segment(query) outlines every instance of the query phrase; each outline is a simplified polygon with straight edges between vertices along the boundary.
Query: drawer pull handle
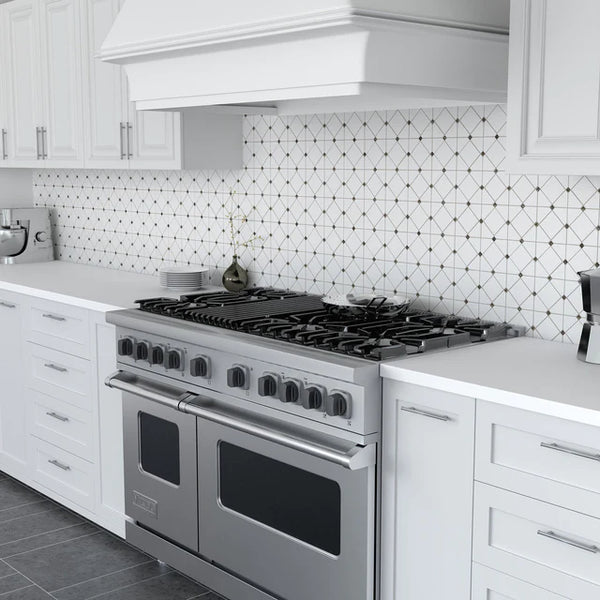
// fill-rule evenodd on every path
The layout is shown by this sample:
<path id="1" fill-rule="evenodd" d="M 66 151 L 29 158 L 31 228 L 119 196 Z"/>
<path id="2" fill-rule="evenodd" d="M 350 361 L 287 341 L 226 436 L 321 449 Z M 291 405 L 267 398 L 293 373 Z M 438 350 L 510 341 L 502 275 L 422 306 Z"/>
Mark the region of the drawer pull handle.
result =
<path id="1" fill-rule="evenodd" d="M 400 411 L 402 411 L 442 421 L 447 422 L 452 421 L 451 417 L 444 415 L 440 415 L 422 410 L 415 407 L 407 407 L 403 406 Z"/>
<path id="2" fill-rule="evenodd" d="M 62 463 L 55 459 L 49 459 L 48 462 L 49 463 L 58 468 L 64 471 L 70 471 L 71 467 Z"/>
<path id="3" fill-rule="evenodd" d="M 43 318 L 45 318 L 60 322 L 63 322 L 67 320 L 65 317 L 58 316 L 51 314 L 42 314 Z"/>
<path id="4" fill-rule="evenodd" d="M 68 369 L 54 364 L 52 363 L 46 363 L 44 366 L 47 368 L 63 373 L 69 372 L 68 371 Z"/>
<path id="5" fill-rule="evenodd" d="M 3 301 L 0 301 L 0 306 L 7 308 L 13 309 L 17 307 L 16 306 L 15 304 L 11 304 Z"/>
<path id="6" fill-rule="evenodd" d="M 568 538 L 560 535 L 552 531 L 548 531 L 538 530 L 536 534 L 574 547 L 588 552 L 596 554 L 600 552 L 600 548 L 594 545 L 588 545 Z"/>
<path id="7" fill-rule="evenodd" d="M 540 445 L 541 447 L 549 449 L 568 454 L 579 457 L 600 462 L 600 454 L 594 454 L 570 448 L 553 443 L 541 442 Z"/>
<path id="8" fill-rule="evenodd" d="M 57 412 L 46 412 L 46 415 L 60 421 L 65 423 L 70 421 L 69 417 L 65 417 L 56 413 Z"/>

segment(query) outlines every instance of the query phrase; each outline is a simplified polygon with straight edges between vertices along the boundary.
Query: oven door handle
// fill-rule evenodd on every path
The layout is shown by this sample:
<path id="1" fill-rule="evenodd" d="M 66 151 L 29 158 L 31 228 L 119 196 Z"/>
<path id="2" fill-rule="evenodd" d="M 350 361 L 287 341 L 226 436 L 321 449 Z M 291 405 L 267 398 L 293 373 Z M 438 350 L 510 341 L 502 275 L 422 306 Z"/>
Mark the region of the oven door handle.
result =
<path id="1" fill-rule="evenodd" d="M 376 461 L 376 447 L 374 443 L 364 446 L 356 445 L 346 451 L 340 450 L 318 443 L 314 443 L 298 437 L 231 416 L 223 412 L 217 412 L 200 404 L 204 397 L 198 396 L 190 403 L 182 404 L 180 410 L 193 415 L 224 426 L 229 427 L 248 434 L 338 465 L 353 471 L 363 469 L 374 465 Z"/>
<path id="2" fill-rule="evenodd" d="M 181 403 L 191 398 L 195 397 L 195 394 L 170 386 L 162 384 L 157 384 L 123 371 L 118 371 L 106 378 L 105 385 L 107 386 L 166 406 L 179 411 Z"/>

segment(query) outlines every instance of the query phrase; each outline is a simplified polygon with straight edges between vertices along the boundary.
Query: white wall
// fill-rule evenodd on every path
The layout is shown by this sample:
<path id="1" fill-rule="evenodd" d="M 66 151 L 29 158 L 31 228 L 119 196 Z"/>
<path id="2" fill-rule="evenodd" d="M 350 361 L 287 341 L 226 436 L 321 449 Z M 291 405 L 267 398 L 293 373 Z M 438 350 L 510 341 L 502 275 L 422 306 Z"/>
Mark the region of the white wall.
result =
<path id="1" fill-rule="evenodd" d="M 0 169 L 0 208 L 26 207 L 33 206 L 33 196 L 32 171 L 28 169 Z"/>

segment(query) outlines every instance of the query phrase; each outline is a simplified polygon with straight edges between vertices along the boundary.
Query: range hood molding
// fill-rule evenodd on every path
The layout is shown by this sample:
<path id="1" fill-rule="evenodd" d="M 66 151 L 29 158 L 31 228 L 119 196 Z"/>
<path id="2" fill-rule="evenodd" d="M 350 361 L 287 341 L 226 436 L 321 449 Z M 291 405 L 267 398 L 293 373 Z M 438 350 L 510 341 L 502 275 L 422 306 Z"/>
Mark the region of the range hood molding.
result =
<path id="1" fill-rule="evenodd" d="M 188 32 L 143 40 L 138 36 L 123 42 L 123 31 L 130 14 L 122 12 L 102 48 L 101 59 L 124 65 L 129 79 L 130 96 L 139 110 L 168 110 L 194 106 L 214 109 L 226 105 L 228 111 L 291 114 L 322 112 L 345 112 L 459 104 L 504 102 L 506 98 L 508 35 L 461 26 L 418 22 L 413 18 L 393 16 L 351 8 L 324 11 L 261 23 L 209 31 Z M 129 0 L 124 8 L 136 3 L 141 0 Z"/>

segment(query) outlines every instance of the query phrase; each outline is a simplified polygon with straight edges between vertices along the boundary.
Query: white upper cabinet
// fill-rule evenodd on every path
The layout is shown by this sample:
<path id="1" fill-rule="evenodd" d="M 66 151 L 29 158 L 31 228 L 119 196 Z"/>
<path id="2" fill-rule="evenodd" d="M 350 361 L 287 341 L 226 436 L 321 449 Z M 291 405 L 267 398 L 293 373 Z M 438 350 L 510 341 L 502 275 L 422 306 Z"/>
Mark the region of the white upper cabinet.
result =
<path id="1" fill-rule="evenodd" d="M 79 9 L 82 3 L 78 0 L 38 0 L 40 15 L 41 75 L 42 89 L 44 140 L 44 157 L 48 167 L 73 167 L 82 166 L 83 159 L 82 102 L 80 37 L 79 32 Z"/>
<path id="2" fill-rule="evenodd" d="M 7 115 L 7 130 L 6 139 L 8 160 L 4 162 L 11 166 L 36 166 L 36 162 L 42 158 L 42 119 L 39 48 L 39 32 L 37 14 L 37 3 L 32 0 L 15 0 L 3 5 L 3 36 L 1 41 L 4 58 L 4 71 L 3 76 Z"/>
<path id="3" fill-rule="evenodd" d="M 507 171 L 530 174 L 600 175 L 600 39 L 597 34 L 600 21 L 600 2 L 596 0 L 512 0 L 511 15 L 508 100 Z"/>
<path id="4" fill-rule="evenodd" d="M 130 101 L 127 81 L 122 67 L 101 62 L 96 56 L 123 4 L 123 0 L 14 0 L 0 5 L 0 133 L 0 167 L 63 168 L 179 169 L 188 168 L 238 168 L 242 166 L 242 117 L 238 115 L 215 115 L 203 113 L 186 119 L 178 112 L 137 112 Z"/>

